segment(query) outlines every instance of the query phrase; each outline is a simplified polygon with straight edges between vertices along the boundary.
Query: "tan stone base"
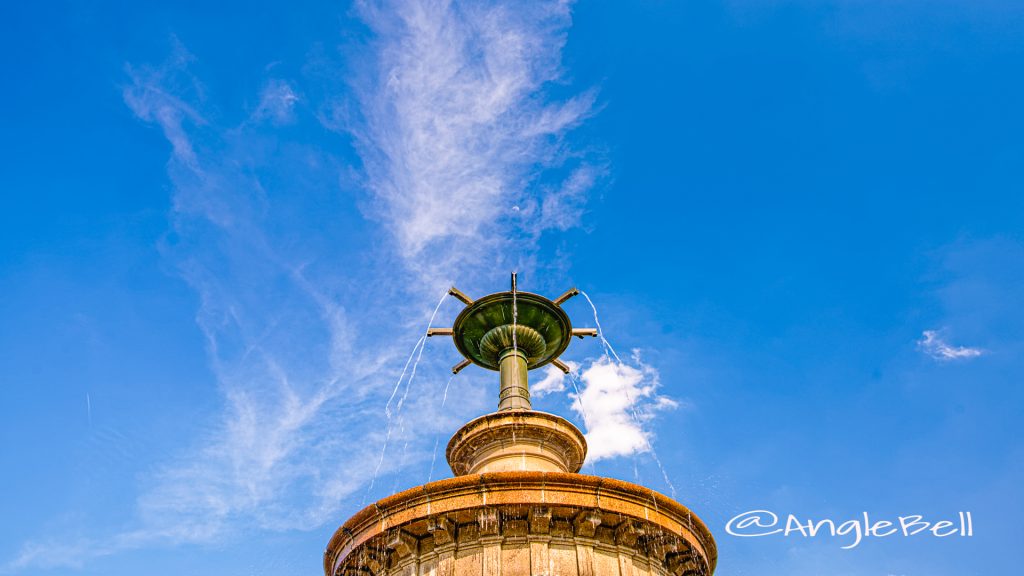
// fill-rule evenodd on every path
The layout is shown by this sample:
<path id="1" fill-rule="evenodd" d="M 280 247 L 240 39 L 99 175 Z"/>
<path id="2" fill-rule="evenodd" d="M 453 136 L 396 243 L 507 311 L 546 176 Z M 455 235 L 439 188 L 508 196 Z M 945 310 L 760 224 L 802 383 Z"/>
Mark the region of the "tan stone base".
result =
<path id="1" fill-rule="evenodd" d="M 535 472 L 500 472 L 457 477 L 421 486 L 386 498 L 356 514 L 335 533 L 324 556 L 326 576 L 693 576 L 713 574 L 717 554 L 714 541 L 704 524 L 685 507 L 652 490 L 617 480 L 576 474 Z"/>
<path id="2" fill-rule="evenodd" d="M 587 450 L 585 437 L 573 424 L 560 416 L 531 410 L 507 410 L 493 413 L 477 418 L 463 426 L 450 440 L 446 453 L 446 457 L 455 475 L 513 471 L 578 472 L 582 466 Z"/>

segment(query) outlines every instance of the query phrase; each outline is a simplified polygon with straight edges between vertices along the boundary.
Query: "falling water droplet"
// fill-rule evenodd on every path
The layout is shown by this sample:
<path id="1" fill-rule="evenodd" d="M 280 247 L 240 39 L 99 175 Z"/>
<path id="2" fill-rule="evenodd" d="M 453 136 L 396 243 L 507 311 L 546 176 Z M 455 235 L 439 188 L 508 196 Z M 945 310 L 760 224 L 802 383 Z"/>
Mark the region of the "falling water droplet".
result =
<path id="1" fill-rule="evenodd" d="M 372 477 L 363 496 L 362 503 L 364 505 L 376 481 L 377 477 L 382 466 L 393 429 L 393 417 L 399 416 L 410 389 L 419 362 L 426 342 L 427 335 L 441 306 L 449 295 L 448 291 L 445 291 L 432 312 L 426 328 L 414 347 L 392 392 L 385 406 L 386 428 L 385 438 L 382 447 L 381 452 Z M 403 394 L 396 407 L 394 415 L 390 407 L 400 387 L 411 362 L 415 356 L 415 361 L 412 365 L 412 369 Z"/>

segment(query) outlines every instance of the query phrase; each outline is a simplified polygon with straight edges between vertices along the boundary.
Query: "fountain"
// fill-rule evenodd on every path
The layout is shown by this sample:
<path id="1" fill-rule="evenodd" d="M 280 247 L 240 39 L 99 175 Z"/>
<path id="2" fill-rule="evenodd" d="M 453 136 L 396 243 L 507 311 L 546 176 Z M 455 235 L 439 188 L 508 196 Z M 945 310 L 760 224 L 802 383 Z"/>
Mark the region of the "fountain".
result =
<path id="1" fill-rule="evenodd" d="M 528 371 L 551 363 L 568 374 L 570 368 L 558 359 L 574 337 L 598 336 L 597 329 L 574 329 L 561 304 L 580 292 L 573 288 L 554 300 L 518 290 L 513 273 L 511 289 L 474 300 L 453 287 L 449 293 L 466 305 L 450 328 L 429 328 L 427 336 L 450 336 L 465 359 L 452 369 L 455 374 L 472 364 L 500 373 L 498 411 L 473 419 L 454 434 L 445 453 L 455 477 L 432 482 L 393 495 L 364 508 L 341 526 L 330 540 L 324 558 L 325 576 L 702 576 L 712 574 L 718 557 L 714 540 L 705 525 L 688 508 L 648 488 L 618 480 L 579 474 L 587 452 L 585 436 L 570 422 L 559 416 L 531 410 Z"/>

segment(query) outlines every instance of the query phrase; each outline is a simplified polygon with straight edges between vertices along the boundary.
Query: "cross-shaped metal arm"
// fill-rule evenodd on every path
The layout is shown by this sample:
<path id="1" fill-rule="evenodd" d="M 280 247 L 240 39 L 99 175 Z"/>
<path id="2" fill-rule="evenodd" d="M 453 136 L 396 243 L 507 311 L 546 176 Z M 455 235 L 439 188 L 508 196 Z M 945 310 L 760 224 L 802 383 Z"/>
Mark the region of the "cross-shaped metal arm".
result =
<path id="1" fill-rule="evenodd" d="M 500 372 L 502 385 L 500 409 L 530 409 L 527 376 L 528 371 L 549 363 L 567 374 L 571 372 L 571 367 L 559 358 L 573 336 L 580 338 L 599 336 L 596 328 L 572 328 L 570 320 L 560 305 L 581 292 L 572 287 L 553 301 L 537 294 L 518 292 L 517 273 L 512 273 L 510 291 L 492 294 L 475 300 L 453 286 L 448 293 L 466 305 L 451 328 L 429 328 L 426 336 L 452 336 L 458 349 L 467 358 L 452 368 L 452 373 L 457 373 L 473 363 Z"/>

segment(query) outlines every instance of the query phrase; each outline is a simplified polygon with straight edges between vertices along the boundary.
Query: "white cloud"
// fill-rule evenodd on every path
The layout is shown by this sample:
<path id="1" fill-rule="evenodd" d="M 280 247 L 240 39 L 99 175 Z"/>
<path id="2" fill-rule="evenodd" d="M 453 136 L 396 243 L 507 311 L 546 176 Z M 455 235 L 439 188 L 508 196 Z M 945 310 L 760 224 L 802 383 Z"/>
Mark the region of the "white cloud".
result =
<path id="1" fill-rule="evenodd" d="M 585 422 L 588 447 L 588 461 L 593 462 L 604 459 L 652 451 L 651 432 L 643 426 L 656 411 L 675 408 L 679 404 L 670 398 L 656 394 L 659 383 L 657 370 L 643 363 L 638 356 L 634 355 L 636 367 L 610 359 L 607 355 L 603 355 L 587 367 L 580 375 L 583 386 L 578 394 L 572 392 L 573 409 Z"/>
<path id="2" fill-rule="evenodd" d="M 142 478 L 136 517 L 102 538 L 27 542 L 8 570 L 79 565 L 93 558 L 147 546 L 216 542 L 244 530 L 311 529 L 338 518 L 374 477 L 385 435 L 392 443 L 382 476 L 419 458 L 430 460 L 429 432 L 449 423 L 426 394 L 417 400 L 417 409 L 386 420 L 383 406 L 411 343 L 381 331 L 378 311 L 385 309 L 413 334 L 421 330 L 437 297 L 436 286 L 471 274 L 486 257 L 489 269 L 508 266 L 509 245 L 530 255 L 540 231 L 574 226 L 600 169 L 587 166 L 564 142 L 569 131 L 592 111 L 592 93 L 554 103 L 543 93 L 546 86 L 561 79 L 560 52 L 570 20 L 568 2 L 457 4 L 411 0 L 362 5 L 363 15 L 377 39 L 352 59 L 372 63 L 368 73 L 352 81 L 353 94 L 339 95 L 331 104 L 355 100 L 359 119 L 344 126 L 357 138 L 372 206 L 367 212 L 386 225 L 391 241 L 349 230 L 349 225 L 311 227 L 293 215 L 316 214 L 337 190 L 311 190 L 309 186 L 334 186 L 337 179 L 315 142 L 276 146 L 276 125 L 300 120 L 293 112 L 300 97 L 293 81 L 268 79 L 250 118 L 238 126 L 219 126 L 204 113 L 202 84 L 187 70 L 192 57 L 179 45 L 163 66 L 130 66 L 123 101 L 142 122 L 158 126 L 172 147 L 167 169 L 173 189 L 172 233 L 163 248 L 167 260 L 199 295 L 196 321 L 206 339 L 209 362 L 224 405 L 214 420 L 197 424 L 176 455 Z M 392 289 L 395 267 L 404 267 L 424 282 Z M 279 182 L 313 182 L 282 191 Z M 297 160 L 284 155 L 295 148 L 302 152 Z M 265 186 L 262 175 L 282 176 Z M 570 174 L 564 182 L 547 171 Z"/>
<path id="3" fill-rule="evenodd" d="M 398 250 L 410 266 L 421 270 L 456 269 L 487 261 L 490 267 L 517 267 L 517 262 L 494 262 L 510 252 L 535 250 L 535 243 L 519 237 L 540 227 L 564 229 L 577 221 L 587 190 L 601 171 L 572 159 L 564 141 L 566 134 L 592 112 L 594 95 L 590 92 L 558 102 L 545 98 L 545 87 L 561 79 L 560 53 L 570 21 L 570 3 L 561 1 L 523 3 L 507 2 L 456 3 L 426 0 L 402 0 L 363 5 L 363 16 L 379 36 L 372 65 L 354 86 L 359 98 L 359 119 L 342 123 L 356 138 L 374 201 L 370 212 L 392 230 Z M 537 181 L 546 169 L 577 163 L 564 185 L 540 186 Z M 543 205 L 543 214 L 519 208 Z"/>
<path id="4" fill-rule="evenodd" d="M 124 100 L 139 119 L 159 125 L 173 148 L 168 168 L 174 186 L 172 223 L 179 245 L 165 247 L 165 255 L 197 293 L 201 303 L 195 319 L 206 339 L 209 360 L 224 400 L 223 412 L 187 447 L 148 476 L 146 486 L 137 497 L 137 527 L 101 540 L 66 543 L 70 553 L 40 557 L 38 543 L 28 543 L 12 567 L 72 562 L 153 544 L 210 543 L 250 526 L 270 530 L 310 529 L 333 517 L 346 498 L 360 488 L 373 472 L 377 420 L 360 403 L 383 386 L 382 368 L 396 357 L 397 347 L 381 341 L 364 349 L 355 345 L 360 333 L 360 319 L 351 317 L 339 298 L 326 293 L 346 271 L 315 269 L 298 263 L 274 235 L 278 223 L 269 212 L 269 200 L 259 180 L 239 167 L 254 161 L 247 149 L 235 147 L 230 137 L 264 136 L 251 125 L 219 130 L 209 126 L 191 103 L 174 95 L 180 87 L 198 85 L 186 68 L 191 59 L 180 47 L 163 66 L 129 69 L 131 83 L 124 89 Z M 295 94 L 286 83 L 271 82 L 264 88 L 259 113 L 276 122 L 288 116 Z M 338 428 L 367 437 L 371 442 L 354 443 Z"/>
<path id="5" fill-rule="evenodd" d="M 564 392 L 566 388 L 565 382 L 569 377 L 558 368 L 552 365 L 548 365 L 545 369 L 543 378 L 538 382 L 530 384 L 530 394 L 539 398 L 552 393 Z M 564 362 L 574 371 L 578 369 L 579 365 L 575 362 L 569 361 Z"/>
<path id="6" fill-rule="evenodd" d="M 354 98 L 360 119 L 345 126 L 355 136 L 366 171 L 364 182 L 373 201 L 368 213 L 386 224 L 390 243 L 340 227 L 316 230 L 316 240 L 331 239 L 329 253 L 293 239 L 309 237 L 308 222 L 297 219 L 310 186 L 336 187 L 334 173 L 306 174 L 317 166 L 333 166 L 313 142 L 290 142 L 291 148 L 276 146 L 274 127 L 294 121 L 300 92 L 292 80 L 267 79 L 251 116 L 239 126 L 218 126 L 204 115 L 203 86 L 186 68 L 193 58 L 179 44 L 162 67 L 129 67 L 123 101 L 140 121 L 160 127 L 172 148 L 167 170 L 173 187 L 172 238 L 163 247 L 167 260 L 199 295 L 198 324 L 206 338 L 210 365 L 224 402 L 220 413 L 200 426 L 189 444 L 143 479 L 144 487 L 136 497 L 136 518 L 122 530 L 86 538 L 26 543 L 8 570 L 75 565 L 127 549 L 156 545 L 215 542 L 239 531 L 310 529 L 333 520 L 374 478 L 385 436 L 391 445 L 381 476 L 430 455 L 428 431 L 450 422 L 436 416 L 435 398 L 425 394 L 414 409 L 386 419 L 384 404 L 410 343 L 376 331 L 382 305 L 414 334 L 425 322 L 423 301 L 435 302 L 434 284 L 469 275 L 486 256 L 489 270 L 517 263 L 506 249 L 513 245 L 529 257 L 541 232 L 577 224 L 591 186 L 600 174 L 566 146 L 567 132 L 592 113 L 592 93 L 553 102 L 544 89 L 561 78 L 560 53 L 571 18 L 566 2 L 459 4 L 411 0 L 361 5 L 362 14 L 378 37 L 364 50 L 350 56 L 372 66 L 353 83 L 354 94 L 335 94 L 332 104 Z M 425 281 L 412 287 L 392 273 L 397 263 Z M 380 263 L 356 270 L 338 263 L 363 259 L 370 251 Z M 293 188 L 263 186 L 262 175 Z M 302 165 L 281 152 L 300 149 Z M 312 191 L 316 199 L 337 195 L 338 191 Z M 315 184 L 292 183 L 299 171 Z M 328 105 L 303 102 L 312 109 Z"/>
<path id="7" fill-rule="evenodd" d="M 196 156 L 187 133 L 187 121 L 200 126 L 206 122 L 195 109 L 186 102 L 185 98 L 201 96 L 201 88 L 198 82 L 190 77 L 191 82 L 181 83 L 176 72 L 184 68 L 194 58 L 173 38 L 174 47 L 171 56 L 165 66 L 136 68 L 128 65 L 127 72 L 133 82 L 123 90 L 124 101 L 140 120 L 158 125 L 172 146 L 175 157 L 185 165 L 196 166 Z"/>
<path id="8" fill-rule="evenodd" d="M 922 333 L 923 338 L 916 343 L 920 350 L 934 359 L 945 362 L 966 359 L 981 356 L 984 352 L 982 349 L 962 346 L 954 346 L 947 343 L 942 336 L 940 331 L 932 330 L 927 330 Z"/>
<path id="9" fill-rule="evenodd" d="M 539 223 L 539 230 L 550 228 L 564 230 L 579 226 L 583 216 L 588 194 L 596 184 L 598 180 L 605 176 L 605 168 L 596 166 L 583 165 L 572 172 L 559 189 L 549 194 L 543 198 Z"/>
<path id="10" fill-rule="evenodd" d="M 256 120 L 267 119 L 278 125 L 288 124 L 294 121 L 294 106 L 299 101 L 299 97 L 290 83 L 279 79 L 270 79 L 264 86 L 261 92 L 258 106 L 253 115 Z"/>

